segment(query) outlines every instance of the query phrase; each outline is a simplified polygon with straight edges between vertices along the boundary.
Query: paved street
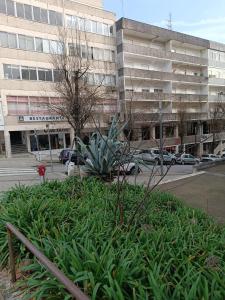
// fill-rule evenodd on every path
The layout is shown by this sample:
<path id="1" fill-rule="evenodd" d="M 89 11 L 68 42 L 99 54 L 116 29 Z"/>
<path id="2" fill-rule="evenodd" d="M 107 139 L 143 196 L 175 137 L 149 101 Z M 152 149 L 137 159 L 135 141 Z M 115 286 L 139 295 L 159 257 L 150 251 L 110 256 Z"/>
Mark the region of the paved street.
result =
<path id="1" fill-rule="evenodd" d="M 53 173 L 50 161 L 38 162 L 33 155 L 26 157 L 15 157 L 8 159 L 0 158 L 0 192 L 5 191 L 14 186 L 20 184 L 31 185 L 40 183 L 40 179 L 37 170 L 37 166 L 44 163 L 47 166 L 46 179 L 50 180 L 57 179 L 62 180 L 66 178 L 64 166 L 58 162 L 57 157 L 54 157 L 53 168 Z M 184 175 L 191 174 L 192 172 L 192 166 L 182 166 L 176 165 L 171 167 L 168 173 L 164 180 L 165 181 L 177 178 L 179 178 Z M 141 183 L 146 184 L 148 181 L 149 175 L 151 172 L 152 167 L 150 165 L 149 169 L 145 167 L 142 167 L 142 172 L 137 179 L 137 183 Z M 158 165 L 154 170 L 155 176 L 155 180 L 158 180 L 160 173 L 160 168 Z M 132 184 L 134 181 L 134 176 L 128 176 L 129 180 Z M 167 167 L 164 165 L 164 172 L 166 172 Z"/>
<path id="2" fill-rule="evenodd" d="M 184 179 L 161 185 L 159 190 L 167 191 L 177 196 L 181 199 L 188 205 L 192 207 L 201 208 L 210 215 L 214 217 L 218 221 L 224 223 L 225 221 L 225 163 L 208 169 L 201 175 Z"/>

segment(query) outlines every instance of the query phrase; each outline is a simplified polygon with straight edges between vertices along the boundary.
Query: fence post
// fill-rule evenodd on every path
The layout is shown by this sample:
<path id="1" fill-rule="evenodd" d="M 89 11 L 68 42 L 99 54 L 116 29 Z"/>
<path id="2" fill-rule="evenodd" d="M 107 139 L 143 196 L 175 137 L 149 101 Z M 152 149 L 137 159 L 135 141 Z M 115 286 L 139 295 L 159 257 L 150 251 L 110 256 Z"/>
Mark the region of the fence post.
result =
<path id="1" fill-rule="evenodd" d="M 12 234 L 10 230 L 7 228 L 8 243 L 9 251 L 9 258 L 10 266 L 11 276 L 11 280 L 13 283 L 16 282 L 16 273 L 15 258 L 13 248 Z"/>

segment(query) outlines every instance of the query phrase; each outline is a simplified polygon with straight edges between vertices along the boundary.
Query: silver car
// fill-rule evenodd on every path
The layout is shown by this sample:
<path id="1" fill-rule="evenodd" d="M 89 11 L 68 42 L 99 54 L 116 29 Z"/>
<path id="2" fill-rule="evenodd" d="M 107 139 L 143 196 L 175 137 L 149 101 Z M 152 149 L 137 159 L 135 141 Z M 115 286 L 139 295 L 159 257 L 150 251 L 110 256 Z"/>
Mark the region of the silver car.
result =
<path id="1" fill-rule="evenodd" d="M 180 164 L 184 165 L 185 164 L 193 164 L 191 165 L 198 164 L 200 162 L 199 159 L 194 157 L 193 155 L 189 154 L 182 154 L 181 156 L 177 158 L 177 163 Z"/>

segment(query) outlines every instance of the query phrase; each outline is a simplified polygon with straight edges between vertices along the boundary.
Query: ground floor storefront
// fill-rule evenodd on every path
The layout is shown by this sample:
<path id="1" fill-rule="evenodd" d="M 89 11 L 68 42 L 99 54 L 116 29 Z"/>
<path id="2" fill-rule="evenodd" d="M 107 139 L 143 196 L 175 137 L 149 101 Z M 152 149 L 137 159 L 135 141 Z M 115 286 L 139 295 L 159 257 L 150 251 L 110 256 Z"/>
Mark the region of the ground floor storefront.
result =
<path id="1" fill-rule="evenodd" d="M 72 130 L 69 128 L 59 128 L 49 129 L 48 129 L 18 130 L 7 131 L 3 132 L 4 139 L 2 145 L 1 149 L 2 147 L 2 154 L 5 154 L 6 157 L 10 157 L 14 154 L 31 153 L 36 154 L 36 152 L 44 152 L 50 150 L 54 153 L 60 152 L 60 149 L 69 148 L 71 147 L 73 136 Z"/>

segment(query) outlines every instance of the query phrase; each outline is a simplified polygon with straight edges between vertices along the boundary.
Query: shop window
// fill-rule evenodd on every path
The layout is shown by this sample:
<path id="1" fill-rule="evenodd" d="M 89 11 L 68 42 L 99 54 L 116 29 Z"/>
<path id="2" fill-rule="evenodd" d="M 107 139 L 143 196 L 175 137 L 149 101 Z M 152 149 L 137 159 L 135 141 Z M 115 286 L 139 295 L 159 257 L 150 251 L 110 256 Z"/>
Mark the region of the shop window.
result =
<path id="1" fill-rule="evenodd" d="M 155 126 L 155 139 L 160 139 L 160 126 Z"/>

